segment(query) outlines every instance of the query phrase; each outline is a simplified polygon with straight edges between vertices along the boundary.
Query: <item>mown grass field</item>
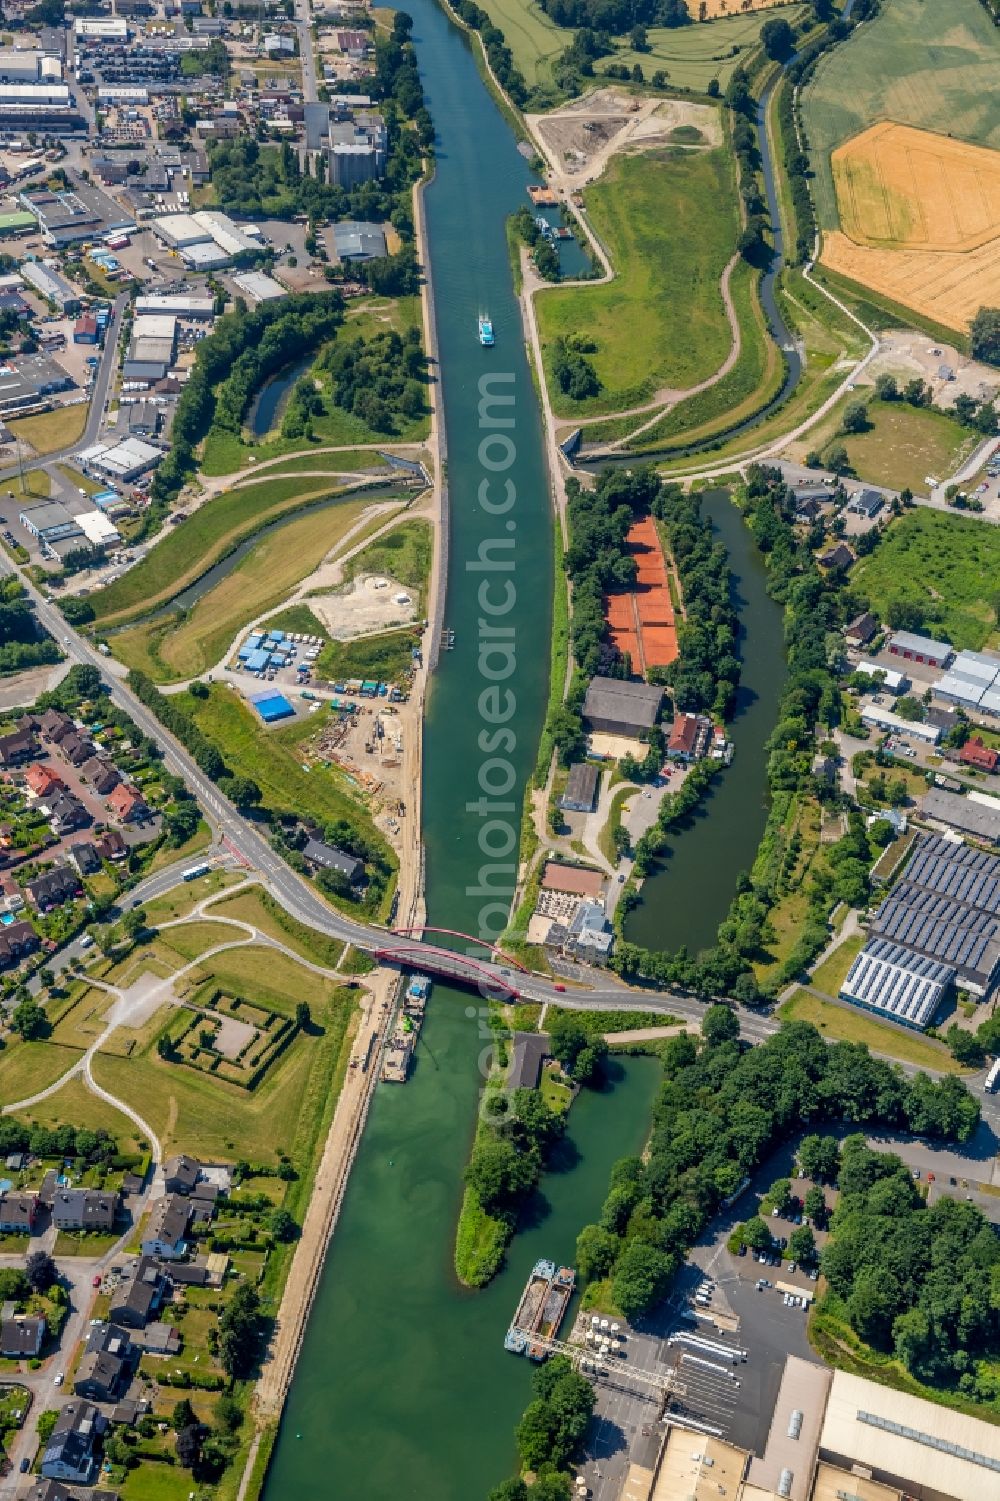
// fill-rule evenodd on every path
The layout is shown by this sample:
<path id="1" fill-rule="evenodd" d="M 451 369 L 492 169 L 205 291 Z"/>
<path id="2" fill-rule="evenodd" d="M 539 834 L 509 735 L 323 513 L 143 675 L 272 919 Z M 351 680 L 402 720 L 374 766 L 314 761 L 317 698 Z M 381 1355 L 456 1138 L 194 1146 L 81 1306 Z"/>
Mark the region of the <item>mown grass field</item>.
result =
<path id="1" fill-rule="evenodd" d="M 915 493 L 928 494 L 927 476 L 943 479 L 954 473 L 961 460 L 974 449 L 979 437 L 945 414 L 928 409 L 912 407 L 902 402 L 884 403 L 873 400 L 868 406 L 870 428 L 863 433 L 843 435 L 838 432 L 840 412 L 832 425 L 822 424 L 808 436 L 807 449 L 818 448 L 822 454 L 834 445 L 846 448 L 852 468 L 860 479 L 898 489 L 907 487 Z"/>
<path id="2" fill-rule="evenodd" d="M 924 607 L 928 623 L 935 623 L 956 648 L 980 649 L 996 639 L 996 618 L 992 603 L 1000 570 L 1000 530 L 971 518 L 921 508 L 908 512 L 892 524 L 885 539 L 871 555 L 859 561 L 851 576 L 851 588 L 868 598 L 873 610 L 884 620 L 889 603 L 894 600 L 912 601 Z"/>
<path id="3" fill-rule="evenodd" d="M 947 1050 L 920 1036 L 883 1024 L 859 1010 L 825 1001 L 800 988 L 778 1009 L 780 1019 L 807 1021 L 816 1026 L 825 1037 L 863 1044 L 871 1050 L 901 1061 L 947 1073 L 959 1072 L 959 1066 Z"/>
<path id="4" fill-rule="evenodd" d="M 329 968 L 335 967 L 343 954 L 344 944 L 309 928 L 292 917 L 266 892 L 257 887 L 222 898 L 209 909 L 211 915 L 230 918 L 248 923 L 291 948 L 302 957 Z"/>
<path id="5" fill-rule="evenodd" d="M 719 281 L 735 247 L 740 227 L 730 159 L 723 149 L 694 154 L 671 148 L 663 152 L 614 159 L 600 181 L 585 191 L 585 202 L 595 231 L 609 252 L 616 274 L 610 283 L 544 291 L 535 299 L 554 408 L 561 417 L 582 416 L 614 411 L 650 398 L 660 388 L 690 386 L 711 375 L 724 360 L 732 344 Z M 560 392 L 551 373 L 551 349 L 556 337 L 583 333 L 598 346 L 589 356 L 603 387 L 598 395 L 576 403 Z"/>
<path id="6" fill-rule="evenodd" d="M 530 87 L 552 84 L 551 63 L 572 41 L 572 32 L 560 27 L 548 17 L 536 0 L 486 0 L 482 6 L 492 21 L 503 33 L 507 46 L 511 49 L 515 64 L 524 76 Z"/>
<path id="7" fill-rule="evenodd" d="M 50 1096 L 16 1115 L 16 1119 L 50 1128 L 70 1122 L 77 1127 L 91 1130 L 104 1129 L 115 1136 L 124 1152 L 129 1153 L 145 1150 L 150 1144 L 141 1139 L 134 1123 L 120 1111 L 89 1091 L 80 1076 L 74 1076 Z M 127 1065 L 127 1060 L 121 1058 L 120 1062 Z M 136 1108 L 142 1113 L 140 1104 Z"/>
<path id="8" fill-rule="evenodd" d="M 308 998 L 315 1026 L 309 1034 L 299 1033 L 252 1093 L 201 1072 L 158 1058 L 154 1042 L 128 1058 L 99 1053 L 93 1064 L 96 1081 L 137 1109 L 160 1135 L 165 1152 L 181 1149 L 213 1160 L 243 1158 L 270 1164 L 286 1151 L 300 1172 L 309 1164 L 319 1123 L 329 1100 L 333 1078 L 347 1045 L 348 1026 L 353 1012 L 353 993 L 296 966 L 285 1000 L 292 1012 L 297 999 Z M 240 983 L 250 1000 L 258 989 L 252 975 L 229 968 L 230 956 L 220 956 L 227 966 L 212 971 L 221 985 Z M 266 973 L 269 999 L 289 981 L 268 956 Z M 180 1014 L 175 1010 L 167 1025 L 178 1027 Z M 265 973 L 257 956 L 257 974 Z"/>
<path id="9" fill-rule="evenodd" d="M 10 431 L 40 455 L 69 447 L 81 437 L 86 423 L 89 407 L 86 401 L 67 407 L 57 407 L 51 411 L 32 416 L 11 420 L 8 424 Z"/>
<path id="10" fill-rule="evenodd" d="M 816 180 L 812 183 L 820 226 L 831 229 L 840 227 L 829 155 L 835 147 L 878 120 L 886 119 L 947 134 L 985 146 L 1000 147 L 1000 92 L 997 88 L 997 33 L 979 0 L 890 0 L 875 19 L 857 29 L 847 42 L 824 54 L 802 96 L 802 114 Z"/>
<path id="11" fill-rule="evenodd" d="M 208 502 L 156 543 L 144 559 L 114 583 L 92 596 L 96 617 L 100 623 L 117 623 L 135 615 L 152 611 L 196 580 L 236 544 L 270 522 L 312 500 L 339 493 L 322 479 L 306 484 L 292 476 L 237 490 L 230 490 Z"/>
<path id="12" fill-rule="evenodd" d="M 769 18 L 766 10 L 678 28 L 648 27 L 647 38 L 650 50 L 642 53 L 631 50 L 626 41 L 621 51 L 595 62 L 595 72 L 600 74 L 609 63 L 623 63 L 631 68 L 638 62 L 647 80 L 658 70 L 666 70 L 671 86 L 703 93 L 712 79 L 717 79 L 723 91 L 737 66 L 747 62 L 749 53 L 756 47 L 762 24 Z M 800 5 L 788 5 L 779 12 L 794 25 L 806 9 Z M 697 0 L 690 0 L 689 11 L 697 16 Z M 567 45 L 572 33 L 564 33 Z M 739 8 L 733 0 L 730 9 Z"/>
<path id="13" fill-rule="evenodd" d="M 280 602 L 308 575 L 359 520 L 370 501 L 349 501 L 299 518 L 262 539 L 237 567 L 199 600 L 178 623 L 159 623 L 119 634 L 114 640 L 115 654 L 130 665 L 138 666 L 162 681 L 189 679 L 215 666 L 224 656 L 242 625 Z M 131 656 L 134 635 L 141 646 L 142 660 Z"/>

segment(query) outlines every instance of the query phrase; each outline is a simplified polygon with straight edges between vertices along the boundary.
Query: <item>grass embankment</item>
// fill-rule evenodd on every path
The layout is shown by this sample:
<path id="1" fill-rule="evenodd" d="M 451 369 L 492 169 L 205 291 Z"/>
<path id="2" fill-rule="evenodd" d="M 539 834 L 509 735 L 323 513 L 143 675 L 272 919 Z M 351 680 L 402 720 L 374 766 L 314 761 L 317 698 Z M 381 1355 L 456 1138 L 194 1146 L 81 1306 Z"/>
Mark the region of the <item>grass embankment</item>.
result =
<path id="1" fill-rule="evenodd" d="M 147 623 L 114 636 L 115 654 L 129 666 L 141 669 L 159 681 L 175 681 L 194 677 L 219 664 L 242 626 L 279 603 L 311 572 L 357 522 L 371 500 L 346 501 L 292 521 L 266 537 L 225 577 L 183 616 Z"/>
<path id="2" fill-rule="evenodd" d="M 70 447 L 82 436 L 86 423 L 89 407 L 86 401 L 71 406 L 58 407 L 48 412 L 9 421 L 7 425 L 12 433 L 24 443 L 28 444 L 36 454 L 42 455 Z"/>
<path id="3" fill-rule="evenodd" d="M 996 87 L 996 32 L 980 0 L 950 0 L 947 5 L 929 6 L 922 0 L 895 0 L 842 44 L 825 52 L 801 96 L 802 117 L 815 178 L 812 186 L 819 224 L 826 229 L 840 227 L 829 154 L 835 147 L 876 121 L 889 117 L 896 122 L 930 130 L 987 146 L 1000 147 L 1000 107 Z"/>
<path id="4" fill-rule="evenodd" d="M 785 377 L 785 361 L 769 333 L 758 295 L 759 274 L 741 260 L 735 267 L 730 280 L 731 296 L 741 332 L 740 354 L 732 369 L 709 388 L 677 403 L 663 418 L 628 445 L 638 453 L 689 448 L 692 444 L 707 445 L 712 440 L 753 417 L 778 395 Z"/>
<path id="5" fill-rule="evenodd" d="M 628 783 L 615 789 L 609 811 L 608 817 L 598 836 L 598 845 L 605 858 L 614 865 L 618 864 L 619 854 L 614 842 L 614 834 L 616 829 L 621 826 L 624 804 L 641 790 L 636 784 Z"/>
<path id="6" fill-rule="evenodd" d="M 75 1075 L 50 1096 L 15 1114 L 15 1118 L 31 1125 L 39 1125 L 49 1129 L 71 1122 L 79 1129 L 106 1130 L 116 1138 L 124 1153 L 134 1153 L 147 1149 L 150 1144 L 141 1139 L 134 1123 L 113 1106 L 91 1093 L 79 1075 Z M 135 1107 L 143 1114 L 140 1104 Z"/>
<path id="7" fill-rule="evenodd" d="M 237 1156 L 272 1165 L 285 1152 L 300 1172 L 308 1165 L 335 1071 L 347 1044 L 348 1025 L 353 1009 L 353 992 L 319 976 L 274 951 L 250 948 L 219 955 L 207 962 L 201 977 L 207 986 L 293 1017 L 297 1002 L 307 995 L 312 1013 L 310 1029 L 297 1031 L 290 1045 L 272 1064 L 253 1092 L 194 1068 L 160 1059 L 155 1048 L 159 1035 L 178 1036 L 190 1018 L 184 1008 L 170 1008 L 153 1034 L 126 1058 L 101 1050 L 93 1061 L 95 1078 L 104 1087 L 137 1109 L 159 1134 L 165 1152 L 183 1150 L 210 1160 L 232 1160 Z M 190 977 L 193 985 L 200 978 L 197 971 Z"/>
<path id="8" fill-rule="evenodd" d="M 302 440 L 297 440 L 293 454 L 282 462 L 274 463 L 258 473 L 256 469 L 251 474 L 240 474 L 234 478 L 234 484 L 245 488 L 260 482 L 262 478 L 278 478 L 292 474 L 324 474 L 355 473 L 366 470 L 384 470 L 385 464 L 374 449 L 344 449 L 337 451 L 301 452 Z"/>
<path id="9" fill-rule="evenodd" d="M 562 531 L 559 519 L 554 517 L 552 626 L 551 631 L 548 702 L 536 759 L 533 782 L 537 788 L 545 784 L 554 747 L 554 740 L 549 727 L 552 717 L 563 704 L 569 653 L 570 613 L 568 576 L 565 569 Z M 530 797 L 530 787 L 525 793 Z"/>
<path id="10" fill-rule="evenodd" d="M 511 1233 L 506 1223 L 487 1214 L 473 1188 L 467 1185 L 464 1192 L 456 1235 L 455 1250 L 455 1271 L 460 1282 L 466 1287 L 482 1287 L 488 1284 L 501 1265 Z"/>
<path id="11" fill-rule="evenodd" d="M 414 602 L 416 620 L 422 619 L 426 611 L 428 583 L 432 559 L 433 539 L 430 523 L 422 519 L 414 518 L 404 522 L 370 544 L 345 562 L 341 589 L 345 588 L 357 577 L 368 574 L 385 576 L 402 585 L 410 592 Z M 414 626 L 407 627 L 347 641 L 331 641 L 325 646 L 316 662 L 316 676 L 333 681 L 358 677 L 383 681 L 399 681 L 412 663 L 412 648 L 415 643 Z"/>
<path id="12" fill-rule="evenodd" d="M 609 64 L 640 65 L 647 80 L 659 69 L 667 70 L 671 87 L 696 93 L 704 92 L 712 80 L 717 79 L 723 92 L 737 66 L 745 66 L 748 53 L 756 47 L 762 25 L 770 17 L 767 9 L 716 20 L 709 23 L 670 28 L 648 27 L 646 31 L 648 49 L 637 53 L 623 40 L 622 50 L 595 61 L 595 72 L 600 76 Z M 779 14 L 793 24 L 804 15 L 805 6 L 793 5 L 782 9 Z M 697 2 L 688 5 L 693 20 L 697 17 Z"/>
<path id="13" fill-rule="evenodd" d="M 906 1063 L 946 1073 L 960 1072 L 959 1064 L 944 1047 L 938 1047 L 930 1040 L 882 1023 L 855 1009 L 825 1001 L 799 988 L 779 1009 L 778 1014 L 782 1020 L 808 1021 L 818 1028 L 824 1037 L 864 1044 L 872 1051 Z"/>
<path id="14" fill-rule="evenodd" d="M 343 955 L 344 944 L 306 926 L 294 918 L 264 890 L 251 889 L 228 896 L 223 896 L 209 907 L 210 915 L 230 918 L 251 924 L 262 932 L 286 945 L 305 959 L 328 968 L 335 968 Z"/>
<path id="15" fill-rule="evenodd" d="M 833 1292 L 827 1292 L 810 1315 L 807 1332 L 810 1344 L 825 1364 L 900 1391 L 994 1424 L 1000 1424 L 1000 1414 L 985 1404 L 966 1400 L 957 1392 L 922 1384 L 893 1356 L 876 1351 L 862 1342 L 849 1324 L 842 1301 Z"/>
<path id="16" fill-rule="evenodd" d="M 947 414 L 926 408 L 914 407 L 900 401 L 886 403 L 873 399 L 868 402 L 869 428 L 860 434 L 844 434 L 839 430 L 844 408 L 839 406 L 803 441 L 809 449 L 816 448 L 825 459 L 834 445 L 846 448 L 852 471 L 863 481 L 896 489 L 909 488 L 913 493 L 928 494 L 927 477 L 946 481 L 982 439 Z M 856 392 L 845 396 L 845 404 L 859 399 Z"/>
<path id="17" fill-rule="evenodd" d="M 659 388 L 688 387 L 710 376 L 724 360 L 732 343 L 719 283 L 739 235 L 739 218 L 731 158 L 723 147 L 702 154 L 671 148 L 638 156 L 614 158 L 600 180 L 584 191 L 591 223 L 610 256 L 616 274 L 610 283 L 545 290 L 535 300 L 553 409 L 562 417 L 575 418 L 614 410 L 650 399 Z M 582 334 L 597 347 L 587 354 L 603 387 L 597 395 L 575 402 L 560 391 L 551 370 L 555 338 Z"/>
<path id="18" fill-rule="evenodd" d="M 791 955 L 800 937 L 809 912 L 808 886 L 820 853 L 821 812 L 817 801 L 796 795 L 790 799 L 788 811 L 781 826 L 781 841 L 786 850 L 792 839 L 798 836 L 800 847 L 790 868 L 779 886 L 777 900 L 768 913 L 767 926 L 771 934 L 763 951 L 753 964 L 755 974 L 761 986 L 766 986 Z"/>
<path id="19" fill-rule="evenodd" d="M 338 490 L 320 480 L 305 487 L 300 479 L 289 477 L 226 492 L 203 505 L 153 546 L 145 558 L 115 582 L 91 597 L 98 623 L 116 625 L 161 606 L 196 580 L 237 545 L 279 517 L 296 510 L 312 500 L 338 496 Z"/>
<path id="20" fill-rule="evenodd" d="M 555 1019 L 571 1020 L 590 1035 L 598 1035 L 635 1030 L 674 1026 L 679 1019 L 667 1013 L 624 1009 L 611 1011 L 577 1010 L 551 1005 L 546 1010 L 546 1027 Z"/>
<path id="21" fill-rule="evenodd" d="M 980 649 L 998 639 L 994 606 L 995 581 L 1000 571 L 1000 531 L 969 517 L 922 508 L 910 511 L 892 523 L 885 538 L 871 555 L 860 560 L 852 574 L 851 587 L 869 600 L 872 609 L 884 620 L 891 601 L 902 600 L 919 605 L 925 611 L 925 620 L 957 648 Z"/>

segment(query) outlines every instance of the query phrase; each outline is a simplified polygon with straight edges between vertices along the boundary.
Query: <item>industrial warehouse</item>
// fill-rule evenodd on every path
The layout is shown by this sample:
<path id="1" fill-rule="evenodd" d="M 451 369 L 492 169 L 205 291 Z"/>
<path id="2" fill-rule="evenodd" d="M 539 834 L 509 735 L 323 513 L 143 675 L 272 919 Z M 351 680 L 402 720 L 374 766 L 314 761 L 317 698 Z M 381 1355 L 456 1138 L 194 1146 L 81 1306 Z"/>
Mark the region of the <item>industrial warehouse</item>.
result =
<path id="1" fill-rule="evenodd" d="M 975 996 L 985 996 L 993 984 L 1000 961 L 1000 858 L 943 837 L 925 834 L 917 840 L 902 879 L 882 903 L 872 923 L 872 937 L 855 959 L 841 988 L 841 997 L 921 1031 L 932 1023 L 950 987 L 955 984 Z"/>

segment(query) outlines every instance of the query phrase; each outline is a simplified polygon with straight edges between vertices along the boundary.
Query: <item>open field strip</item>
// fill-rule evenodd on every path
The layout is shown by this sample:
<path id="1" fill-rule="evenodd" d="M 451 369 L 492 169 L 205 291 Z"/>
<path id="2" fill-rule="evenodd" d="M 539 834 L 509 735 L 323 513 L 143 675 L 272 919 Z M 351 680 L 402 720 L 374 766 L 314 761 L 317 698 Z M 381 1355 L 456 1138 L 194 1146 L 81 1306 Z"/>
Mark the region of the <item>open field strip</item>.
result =
<path id="1" fill-rule="evenodd" d="M 573 34 L 549 18 L 536 0 L 486 0 L 482 6 L 495 26 L 503 32 L 506 45 L 511 49 L 515 65 L 531 87 L 552 85 L 551 63 L 571 42 Z"/>
<path id="2" fill-rule="evenodd" d="M 840 406 L 804 440 L 788 445 L 789 456 L 800 461 L 814 448 L 822 454 L 835 443 L 846 449 L 852 471 L 862 480 L 899 491 L 906 487 L 916 494 L 928 493 L 927 476 L 938 478 L 953 475 L 981 440 L 948 414 L 899 402 L 887 403 L 871 400 L 867 403 L 869 428 L 861 434 L 844 434 L 839 428 L 844 406 Z"/>
<path id="3" fill-rule="evenodd" d="M 40 456 L 67 448 L 79 440 L 85 428 L 89 409 L 88 401 L 83 401 L 67 407 L 57 407 L 50 411 L 22 418 L 12 418 L 8 424 L 11 432 Z"/>
<path id="4" fill-rule="evenodd" d="M 586 205 L 594 230 L 610 255 L 615 274 L 612 281 L 546 290 L 534 298 L 556 415 L 570 419 L 610 412 L 653 398 L 661 388 L 687 388 L 711 376 L 725 360 L 733 341 L 719 284 L 739 234 L 739 217 L 731 164 L 725 150 L 689 154 L 676 149 L 613 159 L 602 178 L 586 190 Z M 603 386 L 599 394 L 575 403 L 560 391 L 550 369 L 554 339 L 582 334 L 597 347 L 588 355 Z"/>
<path id="5" fill-rule="evenodd" d="M 721 15 L 710 23 L 670 28 L 647 26 L 648 51 L 636 52 L 624 38 L 622 49 L 595 61 L 595 72 L 599 77 L 609 64 L 640 65 L 647 80 L 658 69 L 667 70 L 670 86 L 696 93 L 704 93 L 714 78 L 724 91 L 735 69 L 748 61 L 748 55 L 758 44 L 761 27 L 768 18 L 770 6 L 745 13 L 735 0 L 730 0 L 728 15 Z M 784 5 L 780 14 L 794 25 L 806 12 L 807 7 L 797 4 Z M 688 0 L 692 17 L 697 18 L 699 0 Z M 707 0 L 710 5 L 718 5 L 720 0 Z M 572 34 L 567 32 L 567 43 Z"/>
<path id="6" fill-rule="evenodd" d="M 980 307 L 1000 304 L 1000 237 L 970 252 L 928 252 L 859 246 L 837 230 L 824 234 L 821 266 L 929 320 L 964 335 L 971 320 Z"/>
<path id="7" fill-rule="evenodd" d="M 889 120 L 991 147 L 1000 148 L 1000 92 L 997 88 L 997 33 L 979 0 L 893 0 L 883 5 L 877 17 L 856 29 L 847 41 L 824 53 L 801 96 L 802 118 L 815 178 L 812 184 L 819 223 L 824 230 L 840 228 L 831 164 L 833 150 L 877 121 Z"/>

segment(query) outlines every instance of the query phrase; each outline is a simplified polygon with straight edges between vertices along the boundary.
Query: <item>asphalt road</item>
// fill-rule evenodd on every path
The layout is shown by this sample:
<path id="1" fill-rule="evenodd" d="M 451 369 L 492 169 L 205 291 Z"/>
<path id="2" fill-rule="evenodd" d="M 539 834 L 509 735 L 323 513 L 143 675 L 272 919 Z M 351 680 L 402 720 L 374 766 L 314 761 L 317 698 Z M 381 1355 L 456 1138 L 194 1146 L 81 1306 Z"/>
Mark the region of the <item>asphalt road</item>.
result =
<path id="1" fill-rule="evenodd" d="M 105 340 L 104 351 L 93 388 L 88 419 L 83 435 L 75 442 L 64 449 L 40 456 L 34 466 L 52 463 L 71 458 L 81 450 L 95 443 L 99 435 L 109 388 L 117 357 L 117 347 L 124 310 L 129 301 L 128 294 L 123 294 L 114 301 L 111 320 Z M 20 469 L 16 466 L 0 470 L 0 485 L 18 476 Z"/>
<path id="2" fill-rule="evenodd" d="M 298 36 L 302 71 L 303 99 L 305 103 L 316 102 L 318 97 L 314 52 L 312 44 L 310 0 L 295 0 L 295 13 L 294 22 Z"/>

